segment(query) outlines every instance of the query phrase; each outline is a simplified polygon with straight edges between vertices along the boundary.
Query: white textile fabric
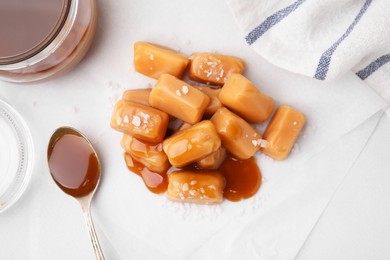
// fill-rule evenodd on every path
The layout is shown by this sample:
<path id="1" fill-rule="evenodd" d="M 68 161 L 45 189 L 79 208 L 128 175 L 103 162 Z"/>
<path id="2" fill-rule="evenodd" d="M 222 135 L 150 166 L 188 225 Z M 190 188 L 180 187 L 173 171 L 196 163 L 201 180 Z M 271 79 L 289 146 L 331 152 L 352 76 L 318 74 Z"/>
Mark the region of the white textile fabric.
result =
<path id="1" fill-rule="evenodd" d="M 390 102 L 390 5 L 389 0 L 248 0 L 226 0 L 231 9 L 238 24 L 245 36 L 246 41 L 256 52 L 275 65 L 287 70 L 321 80 L 329 80 L 339 77 L 348 71 L 352 71 L 369 85 L 386 100 Z"/>

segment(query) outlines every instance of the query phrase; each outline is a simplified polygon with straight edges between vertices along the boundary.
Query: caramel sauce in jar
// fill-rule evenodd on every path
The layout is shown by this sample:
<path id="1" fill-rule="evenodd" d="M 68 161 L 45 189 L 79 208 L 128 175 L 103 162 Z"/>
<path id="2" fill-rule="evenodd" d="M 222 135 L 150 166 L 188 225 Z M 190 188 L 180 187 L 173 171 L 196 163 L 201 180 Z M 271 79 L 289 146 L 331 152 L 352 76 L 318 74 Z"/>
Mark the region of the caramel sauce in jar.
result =
<path id="1" fill-rule="evenodd" d="M 161 173 L 149 170 L 148 168 L 141 163 L 133 159 L 130 154 L 126 153 L 125 152 L 124 157 L 127 166 L 129 170 L 138 175 L 142 178 L 146 187 L 152 192 L 158 194 L 163 193 L 167 190 L 168 184 L 168 180 L 166 171 Z"/>
<path id="2" fill-rule="evenodd" d="M 52 177 L 58 186 L 66 193 L 74 197 L 82 197 L 91 193 L 95 188 L 99 181 L 100 173 L 100 168 L 98 159 L 93 149 L 87 141 L 80 135 L 74 132 L 69 132 L 65 131 L 60 134 L 49 148 L 48 151 L 48 161 L 51 174 Z"/>
<path id="3" fill-rule="evenodd" d="M 40 0 L 23 2 L 17 1 L 0 0 L 0 6 L 5 9 L 0 11 L 0 14 L 9 10 L 13 11 L 11 17 L 3 15 L 0 20 L 4 26 L 0 26 L 0 42 L 7 42 L 8 37 L 15 42 L 23 41 L 27 43 L 14 50 L 0 52 L 0 80 L 19 83 L 38 82 L 61 75 L 73 68 L 84 57 L 92 42 L 95 33 L 97 17 L 97 5 L 96 0 Z M 21 25 L 23 25 L 21 29 L 17 27 Z M 30 33 L 24 33 L 27 29 Z"/>

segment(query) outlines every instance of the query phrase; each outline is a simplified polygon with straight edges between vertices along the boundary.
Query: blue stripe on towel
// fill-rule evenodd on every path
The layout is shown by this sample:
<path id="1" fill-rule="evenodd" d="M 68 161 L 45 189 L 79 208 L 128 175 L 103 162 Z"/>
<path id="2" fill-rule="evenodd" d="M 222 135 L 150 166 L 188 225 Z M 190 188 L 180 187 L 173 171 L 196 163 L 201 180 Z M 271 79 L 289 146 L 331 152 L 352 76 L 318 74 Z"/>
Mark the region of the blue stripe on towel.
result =
<path id="1" fill-rule="evenodd" d="M 366 0 L 366 1 L 356 17 L 355 18 L 353 22 L 339 39 L 328 49 L 323 53 L 321 57 L 314 77 L 317 79 L 323 80 L 326 78 L 332 56 L 336 49 L 343 40 L 349 36 L 349 35 L 353 30 L 356 25 L 360 20 L 368 8 L 372 1 L 373 0 Z"/>
<path id="2" fill-rule="evenodd" d="M 246 42 L 250 45 L 252 44 L 259 38 L 267 31 L 282 20 L 299 7 L 302 3 L 306 1 L 307 0 L 299 0 L 284 8 L 280 10 L 267 18 L 258 26 L 249 33 L 245 38 Z"/>
<path id="3" fill-rule="evenodd" d="M 390 54 L 388 54 L 380 57 L 368 65 L 368 66 L 356 73 L 357 76 L 364 80 L 367 78 L 376 71 L 382 66 L 389 62 L 390 62 Z"/>

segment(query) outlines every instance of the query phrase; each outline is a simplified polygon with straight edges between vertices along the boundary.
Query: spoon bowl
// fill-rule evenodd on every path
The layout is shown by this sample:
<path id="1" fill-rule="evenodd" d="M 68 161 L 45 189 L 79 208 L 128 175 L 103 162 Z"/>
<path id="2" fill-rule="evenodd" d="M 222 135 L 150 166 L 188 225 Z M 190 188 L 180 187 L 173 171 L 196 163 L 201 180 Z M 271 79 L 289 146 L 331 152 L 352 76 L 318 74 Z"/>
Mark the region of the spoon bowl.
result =
<path id="1" fill-rule="evenodd" d="M 101 175 L 101 167 L 97 154 L 89 140 L 81 133 L 76 129 L 69 127 L 60 127 L 52 135 L 49 142 L 47 152 L 47 156 L 50 172 L 53 179 L 60 189 L 80 203 L 88 230 L 96 259 L 100 260 L 105 259 L 103 255 L 92 220 L 90 207 L 93 196 L 99 184 Z"/>

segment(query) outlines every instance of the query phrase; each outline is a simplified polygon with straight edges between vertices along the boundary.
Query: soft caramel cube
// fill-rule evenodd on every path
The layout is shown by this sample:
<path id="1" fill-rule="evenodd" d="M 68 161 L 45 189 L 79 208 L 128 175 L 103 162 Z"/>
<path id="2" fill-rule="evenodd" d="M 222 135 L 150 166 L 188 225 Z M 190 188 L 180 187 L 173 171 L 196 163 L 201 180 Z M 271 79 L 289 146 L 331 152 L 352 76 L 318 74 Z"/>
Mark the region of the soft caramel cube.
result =
<path id="1" fill-rule="evenodd" d="M 172 201 L 185 202 L 201 204 L 220 204 L 223 200 L 223 188 L 224 182 L 223 178 L 221 174 L 215 171 L 197 171 L 183 170 L 181 171 L 177 171 L 171 172 L 168 176 L 168 181 L 169 181 L 167 193 L 167 198 Z"/>
<path id="2" fill-rule="evenodd" d="M 134 66 L 136 71 L 147 76 L 157 79 L 163 74 L 167 73 L 176 77 L 181 78 L 189 62 L 188 58 L 174 50 L 159 45 L 153 44 L 146 42 L 136 42 L 134 45 Z"/>
<path id="3" fill-rule="evenodd" d="M 260 122 L 264 121 L 269 117 L 273 110 L 274 106 L 274 101 L 272 97 L 265 95 L 259 91 L 253 83 L 240 74 L 234 73 L 228 78 L 221 91 L 219 95 L 219 98 L 223 105 L 224 105 L 237 114 L 248 121 L 253 122 Z"/>
<path id="4" fill-rule="evenodd" d="M 248 123 L 246 121 L 225 108 L 221 108 L 212 116 L 211 120 L 215 126 L 220 137 L 221 137 L 223 146 L 232 154 L 237 158 L 242 160 L 247 159 L 251 157 L 259 150 L 262 143 L 261 135 Z"/>
<path id="5" fill-rule="evenodd" d="M 191 62 L 190 64 L 189 77 L 194 80 L 205 83 L 217 85 L 223 85 L 228 77 L 229 78 L 232 73 L 242 73 L 246 66 L 244 61 L 239 58 L 231 56 L 217 54 L 207 53 L 193 53 L 190 58 Z"/>
<path id="6" fill-rule="evenodd" d="M 226 150 L 222 145 L 218 150 L 199 161 L 197 163 L 201 168 L 206 169 L 218 169 L 226 157 Z"/>
<path id="7" fill-rule="evenodd" d="M 149 97 L 151 90 L 152 89 L 133 89 L 129 90 L 126 90 L 123 94 L 123 95 L 122 99 L 125 101 L 132 102 L 144 105 L 149 106 Z"/>
<path id="8" fill-rule="evenodd" d="M 144 142 L 142 142 L 135 138 L 131 136 L 127 135 L 123 135 L 121 142 L 122 148 L 128 153 L 136 160 L 141 163 L 149 169 L 156 172 L 165 172 L 170 166 L 168 159 L 162 148 L 162 143 L 155 144 L 151 144 Z"/>
<path id="9" fill-rule="evenodd" d="M 116 103 L 111 120 L 111 127 L 128 135 L 130 135 L 142 141 L 154 143 L 158 143 L 162 141 L 164 137 L 168 124 L 169 116 L 164 112 L 144 105 L 125 101 L 121 100 Z"/>
<path id="10" fill-rule="evenodd" d="M 178 167 L 182 167 L 199 160 L 218 150 L 221 145 L 221 141 L 217 133 L 214 125 L 209 120 L 205 120 L 185 130 L 178 132 L 167 139 L 163 143 L 163 149 L 167 155 L 169 160 L 172 165 Z"/>
<path id="11" fill-rule="evenodd" d="M 272 158 L 278 160 L 282 160 L 286 158 L 289 154 L 298 137 L 300 132 L 306 121 L 305 115 L 298 111 L 286 105 L 281 105 L 276 111 L 269 124 L 264 134 L 264 138 L 267 142 L 266 146 L 262 148 L 262 152 L 263 152 Z"/>
<path id="12" fill-rule="evenodd" d="M 212 116 L 217 110 L 223 106 L 220 100 L 219 99 L 219 95 L 221 91 L 221 88 L 215 88 L 203 86 L 195 86 L 195 87 L 210 97 L 210 102 L 205 111 L 205 115 L 210 116 Z"/>
<path id="13" fill-rule="evenodd" d="M 155 86 L 150 93 L 149 102 L 152 106 L 166 112 L 171 115 L 184 121 L 193 124 L 200 121 L 210 101 L 208 96 L 197 89 L 180 80 L 175 77 L 168 74 L 164 74 L 159 79 Z"/>

